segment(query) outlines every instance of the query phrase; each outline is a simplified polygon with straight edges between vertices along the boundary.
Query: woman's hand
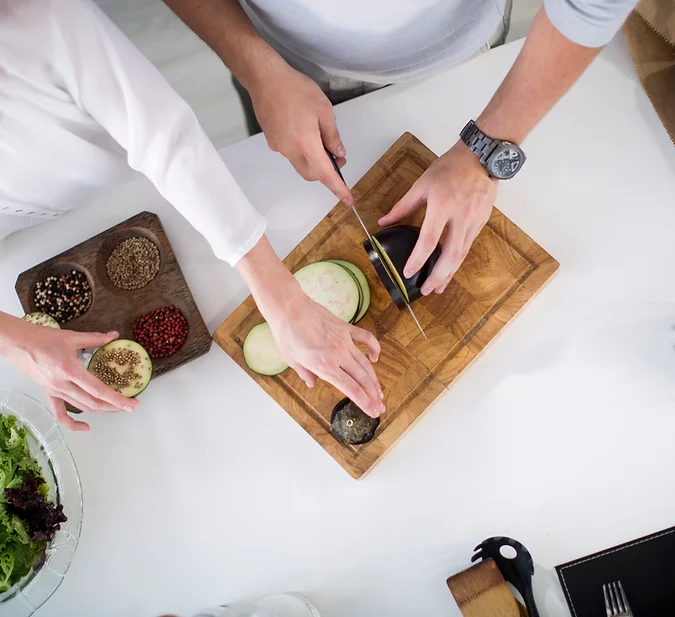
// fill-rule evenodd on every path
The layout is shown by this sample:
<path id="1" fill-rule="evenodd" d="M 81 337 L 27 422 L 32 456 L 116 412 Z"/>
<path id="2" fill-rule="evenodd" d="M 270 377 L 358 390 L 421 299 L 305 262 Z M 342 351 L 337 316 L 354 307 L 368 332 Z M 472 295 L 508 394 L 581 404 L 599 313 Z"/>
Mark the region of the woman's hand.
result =
<path id="1" fill-rule="evenodd" d="M 288 299 L 282 309 L 269 311 L 267 317 L 274 337 L 285 360 L 311 388 L 315 386 L 318 377 L 331 384 L 348 397 L 366 413 L 374 418 L 386 410 L 382 402 L 383 394 L 371 362 L 377 362 L 381 348 L 374 335 L 367 331 L 347 323 L 337 317 L 305 295 L 299 287 Z M 354 344 L 360 343 L 367 347 L 368 357 Z"/>
<path id="2" fill-rule="evenodd" d="M 341 320 L 305 295 L 298 282 L 275 254 L 267 239 L 264 235 L 258 242 L 237 264 L 237 269 L 248 285 L 260 311 L 271 327 L 273 335 L 286 362 L 296 371 L 309 387 L 313 387 L 318 377 L 330 383 L 352 400 L 367 414 L 377 418 L 384 410 L 382 391 L 371 363 L 378 361 L 380 346 L 376 338 L 370 333 Z M 367 347 L 369 359 L 357 348 L 355 343 L 361 343 Z"/>
<path id="3" fill-rule="evenodd" d="M 100 347 L 118 338 L 118 333 L 81 333 L 38 326 L 4 314 L 0 314 L 0 352 L 10 360 L 26 375 L 38 384 L 48 396 L 51 409 L 57 421 L 74 431 L 86 431 L 90 428 L 87 423 L 73 419 L 66 411 L 65 405 L 66 401 L 81 410 L 97 412 L 132 411 L 138 406 L 138 401 L 124 397 L 88 372 L 75 353 L 79 349 Z"/>

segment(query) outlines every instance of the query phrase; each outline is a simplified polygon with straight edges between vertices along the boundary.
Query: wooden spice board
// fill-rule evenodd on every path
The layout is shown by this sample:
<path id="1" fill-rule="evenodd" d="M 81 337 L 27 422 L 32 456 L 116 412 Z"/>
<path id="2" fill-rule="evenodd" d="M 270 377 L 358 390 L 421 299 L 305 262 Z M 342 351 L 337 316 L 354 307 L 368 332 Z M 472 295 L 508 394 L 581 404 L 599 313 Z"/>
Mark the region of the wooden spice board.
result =
<path id="1" fill-rule="evenodd" d="M 171 357 L 153 360 L 153 378 L 160 376 L 207 353 L 211 345 L 211 337 L 199 311 L 158 216 L 149 212 L 143 212 L 20 274 L 16 282 L 15 288 L 25 313 L 37 311 L 34 301 L 35 284 L 51 275 L 59 276 L 74 269 L 84 272 L 91 288 L 93 297 L 92 304 L 86 313 L 61 325 L 65 329 L 83 332 L 108 332 L 116 329 L 120 334 L 120 338 L 133 339 L 132 324 L 135 319 L 152 310 L 169 305 L 175 305 L 188 320 L 188 333 L 185 344 Z M 133 237 L 141 237 L 149 239 L 158 247 L 161 261 L 158 275 L 142 289 L 128 291 L 119 288 L 113 284 L 107 274 L 106 263 L 112 251 L 122 242 Z"/>
<path id="2" fill-rule="evenodd" d="M 291 271 L 320 260 L 339 259 L 351 261 L 364 271 L 370 284 L 372 296 L 370 309 L 358 325 L 374 333 L 380 340 L 382 351 L 375 369 L 384 391 L 387 410 L 382 416 L 375 438 L 366 444 L 354 446 L 344 444 L 335 438 L 329 425 L 333 407 L 344 395 L 322 380 L 311 390 L 290 368 L 275 377 L 258 375 L 249 370 L 243 358 L 242 347 L 246 335 L 262 318 L 251 297 L 247 298 L 215 332 L 214 340 L 241 366 L 338 462 L 355 478 L 359 478 L 373 466 L 486 346 L 504 326 L 550 278 L 558 268 L 558 262 L 495 208 L 488 223 L 474 243 L 466 259 L 442 295 L 433 294 L 414 303 L 414 309 L 428 337 L 424 340 L 407 311 L 399 311 L 378 278 L 362 245 L 365 235 L 350 208 L 339 202 L 284 260 Z M 407 191 L 437 157 L 412 135 L 406 132 L 353 188 L 357 207 L 367 227 L 375 233 L 379 228 L 377 222 Z M 420 226 L 423 219 L 422 210 L 403 222 Z"/>
<path id="3" fill-rule="evenodd" d="M 464 617 L 527 617 L 527 611 L 520 603 L 516 601 L 493 559 L 486 559 L 463 571 L 447 579 L 447 584 L 461 612 Z"/>

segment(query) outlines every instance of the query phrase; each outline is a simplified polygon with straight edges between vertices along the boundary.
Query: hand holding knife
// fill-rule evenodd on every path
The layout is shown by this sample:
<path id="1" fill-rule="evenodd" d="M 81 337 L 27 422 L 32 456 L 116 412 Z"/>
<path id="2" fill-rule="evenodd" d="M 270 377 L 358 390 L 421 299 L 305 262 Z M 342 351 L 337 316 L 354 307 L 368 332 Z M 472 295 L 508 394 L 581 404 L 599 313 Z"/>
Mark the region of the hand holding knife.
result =
<path id="1" fill-rule="evenodd" d="M 351 203 L 351 208 L 364 231 L 369 241 L 372 248 L 378 256 L 382 265 L 383 269 L 387 274 L 392 284 L 400 291 L 406 306 L 412 318 L 426 340 L 427 337 L 410 304 L 406 299 L 406 295 L 405 291 L 401 290 L 398 282 L 396 281 L 387 264 L 389 260 L 384 258 L 380 253 L 379 246 L 370 233 L 361 217 L 356 209 L 355 204 Z M 336 159 L 332 153 L 326 149 L 326 153 L 331 161 L 336 172 L 345 185 L 347 186 Z"/>

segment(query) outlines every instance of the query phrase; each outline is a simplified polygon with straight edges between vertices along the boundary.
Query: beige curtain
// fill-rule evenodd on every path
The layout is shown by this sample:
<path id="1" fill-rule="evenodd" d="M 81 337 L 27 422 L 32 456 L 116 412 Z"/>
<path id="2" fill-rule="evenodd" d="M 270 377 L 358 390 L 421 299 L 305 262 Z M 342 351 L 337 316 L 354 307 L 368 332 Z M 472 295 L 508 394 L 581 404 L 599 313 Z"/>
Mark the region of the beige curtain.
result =
<path id="1" fill-rule="evenodd" d="M 623 28 L 640 79 L 645 90 L 671 139 L 675 145 L 675 0 L 642 0 L 628 18 Z"/>

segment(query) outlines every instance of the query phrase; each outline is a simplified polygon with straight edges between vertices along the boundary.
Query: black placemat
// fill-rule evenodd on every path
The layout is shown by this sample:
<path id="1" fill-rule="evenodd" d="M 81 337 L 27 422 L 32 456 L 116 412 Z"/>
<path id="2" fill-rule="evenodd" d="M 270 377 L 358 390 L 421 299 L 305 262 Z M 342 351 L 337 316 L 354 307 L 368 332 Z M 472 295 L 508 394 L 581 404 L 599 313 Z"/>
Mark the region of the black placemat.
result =
<path id="1" fill-rule="evenodd" d="M 665 530 L 556 567 L 557 572 L 568 604 L 573 617 L 601 617 L 606 616 L 602 587 L 607 582 L 621 580 L 635 617 L 673 617 L 675 613 L 675 526 Z"/>

